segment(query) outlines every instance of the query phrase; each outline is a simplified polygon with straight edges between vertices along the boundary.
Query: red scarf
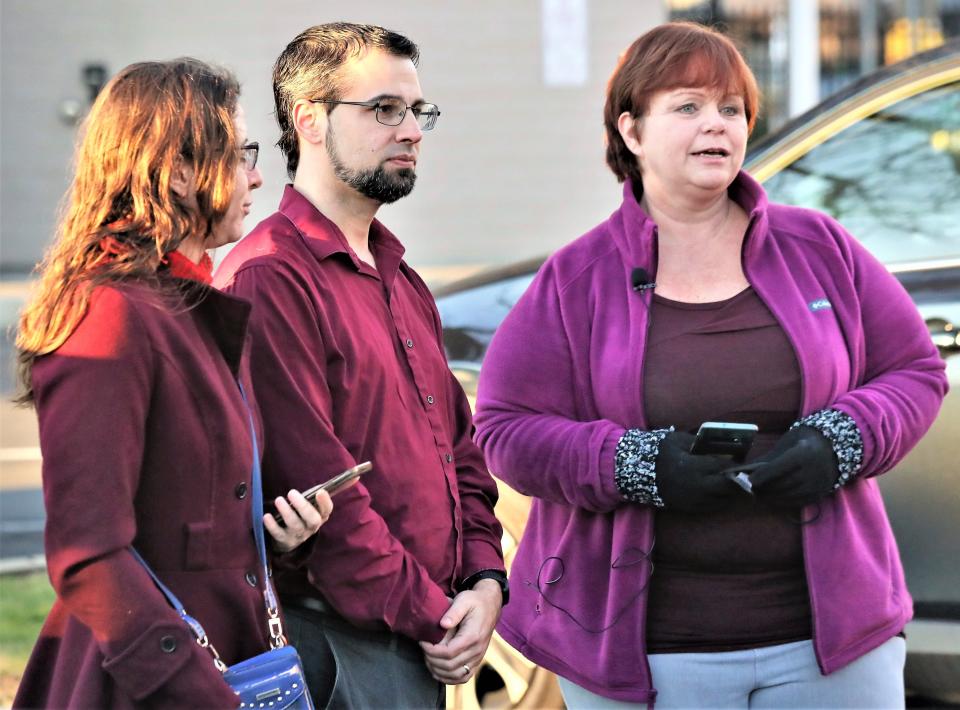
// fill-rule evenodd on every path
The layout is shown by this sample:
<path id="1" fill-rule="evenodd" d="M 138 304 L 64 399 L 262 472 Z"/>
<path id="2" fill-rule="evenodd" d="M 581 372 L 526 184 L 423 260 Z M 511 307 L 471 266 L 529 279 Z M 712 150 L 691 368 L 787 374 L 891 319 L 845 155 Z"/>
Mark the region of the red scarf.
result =
<path id="1" fill-rule="evenodd" d="M 198 281 L 207 285 L 212 284 L 213 261 L 206 251 L 198 265 L 178 251 L 174 250 L 168 253 L 161 261 L 168 269 L 173 277 Z M 121 242 L 114 235 L 106 235 L 100 239 L 100 247 L 106 257 L 113 257 L 128 253 L 132 247 Z M 112 229 L 121 228 L 125 225 L 123 220 L 118 220 L 107 226 Z"/>
<path id="2" fill-rule="evenodd" d="M 194 280 L 208 285 L 212 283 L 213 260 L 205 251 L 199 264 L 195 263 L 178 251 L 173 250 L 164 257 L 170 274 L 178 278 Z"/>

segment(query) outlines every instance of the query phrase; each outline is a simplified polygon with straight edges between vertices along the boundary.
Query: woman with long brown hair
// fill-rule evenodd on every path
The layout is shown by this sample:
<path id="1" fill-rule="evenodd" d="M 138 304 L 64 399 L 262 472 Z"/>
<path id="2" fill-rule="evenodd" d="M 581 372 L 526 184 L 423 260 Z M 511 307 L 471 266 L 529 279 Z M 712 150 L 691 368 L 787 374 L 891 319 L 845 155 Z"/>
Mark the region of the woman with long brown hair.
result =
<path id="1" fill-rule="evenodd" d="M 205 250 L 239 240 L 254 190 L 263 182 L 256 166 L 258 144 L 248 142 L 237 80 L 227 72 L 192 59 L 132 64 L 107 83 L 85 121 L 75 158 L 75 174 L 55 241 L 41 266 L 40 282 L 21 319 L 18 337 L 23 395 L 38 410 L 47 524 L 45 538 L 49 574 L 57 596 L 21 682 L 16 707 L 235 707 L 239 701 L 212 661 L 136 559 L 139 553 L 203 626 L 227 666 L 270 647 L 264 612 L 264 582 L 251 532 L 252 461 L 260 429 L 250 389 L 244 343 L 249 304 L 210 288 L 211 261 Z M 315 507 L 295 491 L 274 501 L 286 527 L 264 515 L 276 551 L 288 552 L 311 536 L 331 512 L 330 498 L 322 493 Z"/>

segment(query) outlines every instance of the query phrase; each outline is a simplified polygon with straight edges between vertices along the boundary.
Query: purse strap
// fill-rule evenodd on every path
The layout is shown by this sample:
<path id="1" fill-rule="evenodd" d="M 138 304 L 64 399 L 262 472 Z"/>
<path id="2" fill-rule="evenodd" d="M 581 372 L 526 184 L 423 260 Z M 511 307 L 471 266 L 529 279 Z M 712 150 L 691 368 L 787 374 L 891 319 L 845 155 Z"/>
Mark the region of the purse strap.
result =
<path id="1" fill-rule="evenodd" d="M 266 554 L 263 520 L 263 496 L 260 457 L 253 415 L 243 386 L 238 378 L 238 385 L 247 413 L 250 428 L 253 454 L 252 471 L 252 494 L 251 498 L 253 530 L 262 569 L 264 584 L 264 599 L 267 613 L 271 647 L 280 648 L 286 645 L 275 592 L 272 582 Z"/>
<path id="2" fill-rule="evenodd" d="M 253 416 L 244 388 L 238 379 L 239 390 L 248 416 L 251 435 L 252 449 L 252 492 L 251 499 L 253 532 L 262 569 L 264 584 L 264 598 L 267 616 L 271 647 L 275 649 L 283 647 L 286 643 L 275 592 L 270 575 L 266 552 L 264 528 L 262 521 L 263 515 L 263 498 L 259 449 Z M 198 645 L 209 650 L 213 657 L 215 666 L 223 673 L 227 670 L 216 649 L 210 642 L 205 631 L 199 621 L 187 613 L 182 603 L 176 596 L 158 577 L 136 549 L 131 545 L 129 549 L 133 556 L 143 567 L 180 617 L 192 630 L 196 637 Z"/>
<path id="3" fill-rule="evenodd" d="M 226 672 L 227 667 L 223 662 L 214 646 L 209 641 L 206 633 L 199 621 L 187 613 L 184 606 L 172 591 L 162 583 L 148 564 L 134 547 L 130 545 L 129 549 L 134 558 L 142 565 L 157 586 L 167 599 L 168 603 L 172 606 L 181 618 L 193 631 L 200 646 L 209 650 L 213 657 L 215 666 L 222 672 Z"/>

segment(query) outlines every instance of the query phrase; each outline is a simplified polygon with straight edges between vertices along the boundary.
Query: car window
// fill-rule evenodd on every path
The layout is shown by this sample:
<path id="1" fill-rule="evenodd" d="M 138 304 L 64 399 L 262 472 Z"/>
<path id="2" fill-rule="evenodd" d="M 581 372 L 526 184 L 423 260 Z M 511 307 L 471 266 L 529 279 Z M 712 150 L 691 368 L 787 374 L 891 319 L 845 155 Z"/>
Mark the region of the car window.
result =
<path id="1" fill-rule="evenodd" d="M 443 325 L 444 342 L 447 360 L 478 363 L 482 360 L 494 332 L 510 310 L 529 285 L 535 274 L 531 272 L 437 298 L 437 304 Z"/>
<path id="2" fill-rule="evenodd" d="M 955 82 L 900 101 L 885 108 L 838 133 L 766 181 L 764 185 L 771 200 L 820 210 L 831 214 L 886 264 L 960 257 L 960 83 Z"/>

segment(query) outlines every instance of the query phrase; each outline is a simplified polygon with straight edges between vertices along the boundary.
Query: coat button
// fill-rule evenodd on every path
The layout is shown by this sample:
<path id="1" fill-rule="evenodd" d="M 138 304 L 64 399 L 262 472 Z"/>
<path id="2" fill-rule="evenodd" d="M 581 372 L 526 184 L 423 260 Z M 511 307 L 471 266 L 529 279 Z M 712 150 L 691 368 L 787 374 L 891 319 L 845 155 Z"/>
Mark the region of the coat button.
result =
<path id="1" fill-rule="evenodd" d="M 452 454 L 448 453 L 445 455 L 445 459 L 447 463 L 448 463 L 452 462 L 453 458 Z"/>
<path id="2" fill-rule="evenodd" d="M 435 400 L 433 396 L 432 395 L 428 395 L 426 398 L 427 403 L 429 404 L 433 404 Z"/>
<path id="3" fill-rule="evenodd" d="M 162 637 L 160 641 L 160 645 L 161 649 L 164 653 L 171 653 L 175 651 L 177 647 L 176 639 L 172 636 L 167 635 Z"/>
<path id="4" fill-rule="evenodd" d="M 236 486 L 235 490 L 235 494 L 238 499 L 244 499 L 247 493 L 248 487 L 246 482 L 241 482 Z"/>
<path id="5" fill-rule="evenodd" d="M 409 348 L 413 348 L 414 344 L 413 340 L 409 338 L 407 338 L 405 342 L 406 346 Z"/>
<path id="6" fill-rule="evenodd" d="M 258 582 L 257 575 L 252 572 L 247 572 L 245 575 L 245 579 L 248 584 L 252 587 L 256 587 Z"/>

